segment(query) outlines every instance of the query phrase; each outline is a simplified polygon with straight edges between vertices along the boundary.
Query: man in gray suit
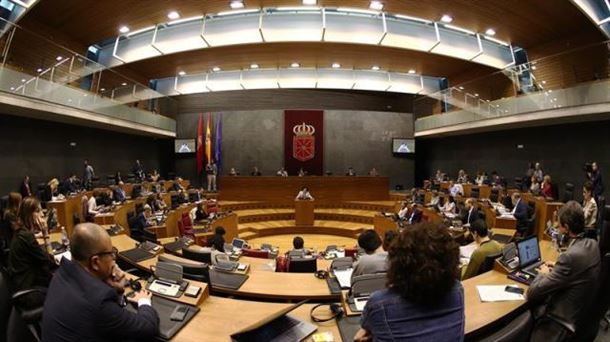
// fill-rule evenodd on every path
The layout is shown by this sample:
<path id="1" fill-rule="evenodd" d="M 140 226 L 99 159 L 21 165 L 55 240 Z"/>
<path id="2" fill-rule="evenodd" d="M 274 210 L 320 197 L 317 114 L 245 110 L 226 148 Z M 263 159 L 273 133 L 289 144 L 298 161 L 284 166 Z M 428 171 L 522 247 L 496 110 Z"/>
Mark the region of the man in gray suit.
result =
<path id="1" fill-rule="evenodd" d="M 587 333 L 585 328 L 590 320 L 597 319 L 589 316 L 598 288 L 598 280 L 600 272 L 600 254 L 597 241 L 584 237 L 584 215 L 582 207 L 576 201 L 570 201 L 560 209 L 558 216 L 560 230 L 562 234 L 569 236 L 570 242 L 567 250 L 560 255 L 556 263 L 547 262 L 539 268 L 539 273 L 530 286 L 527 293 L 528 301 L 542 303 L 533 310 L 536 323 L 531 337 L 531 341 L 562 341 L 573 340 L 578 341 L 580 336 Z"/>

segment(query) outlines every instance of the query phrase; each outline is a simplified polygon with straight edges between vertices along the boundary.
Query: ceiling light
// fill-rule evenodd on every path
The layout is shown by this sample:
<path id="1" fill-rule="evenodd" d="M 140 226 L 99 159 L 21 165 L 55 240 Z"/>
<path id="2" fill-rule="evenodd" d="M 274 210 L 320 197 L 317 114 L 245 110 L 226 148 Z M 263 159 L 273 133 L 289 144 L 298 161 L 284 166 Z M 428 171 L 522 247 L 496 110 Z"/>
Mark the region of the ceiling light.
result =
<path id="1" fill-rule="evenodd" d="M 299 68 L 300 66 L 300 64 L 296 62 L 292 62 L 294 63 L 291 63 L 290 67 L 293 68 Z"/>
<path id="2" fill-rule="evenodd" d="M 494 29 L 490 28 L 488 28 L 485 32 L 486 35 L 489 36 L 493 36 L 497 33 L 496 32 Z"/>
<path id="3" fill-rule="evenodd" d="M 457 87 L 461 90 L 464 90 L 464 87 L 462 86 Z"/>
<path id="4" fill-rule="evenodd" d="M 475 93 L 474 96 L 477 97 L 480 95 L 477 93 Z"/>
<path id="5" fill-rule="evenodd" d="M 101 88 L 100 91 L 102 91 L 102 92 L 106 90 L 105 88 Z"/>
<path id="6" fill-rule="evenodd" d="M 240 9 L 244 8 L 244 5 L 243 1 L 235 0 L 230 2 L 230 7 L 233 9 Z"/>
<path id="7" fill-rule="evenodd" d="M 21 79 L 21 82 L 24 83 L 26 82 L 26 79 Z"/>
<path id="8" fill-rule="evenodd" d="M 184 71 L 179 71 L 178 74 L 180 76 L 185 76 L 186 74 L 186 72 Z"/>
<path id="9" fill-rule="evenodd" d="M 408 73 L 411 74 L 415 74 L 416 72 L 416 70 L 412 69 L 408 70 Z"/>
<path id="10" fill-rule="evenodd" d="M 375 71 L 381 70 L 380 69 L 380 67 L 376 65 L 373 65 L 371 69 Z"/>
<path id="11" fill-rule="evenodd" d="M 176 11 L 172 11 L 168 13 L 167 17 L 171 20 L 175 20 L 180 18 L 180 14 Z"/>
<path id="12" fill-rule="evenodd" d="M 532 66 L 531 67 L 532 70 L 536 70 L 538 68 L 535 66 L 536 65 Z"/>
<path id="13" fill-rule="evenodd" d="M 124 82 L 120 85 L 125 86 L 128 84 L 125 82 Z"/>
<path id="14" fill-rule="evenodd" d="M 451 15 L 444 14 L 441 18 L 441 21 L 447 23 L 451 23 L 453 21 L 453 17 L 449 16 Z"/>
<path id="15" fill-rule="evenodd" d="M 217 72 L 221 71 L 221 68 L 217 66 L 213 67 L 212 70 L 213 72 Z"/>
<path id="16" fill-rule="evenodd" d="M 15 90 L 15 87 L 10 87 L 11 92 L 12 91 Z"/>
<path id="17" fill-rule="evenodd" d="M 58 61 L 60 61 L 64 58 L 61 56 L 57 56 L 56 59 Z"/>
<path id="18" fill-rule="evenodd" d="M 38 68 L 36 71 L 36 72 L 40 73 L 44 70 L 42 68 Z"/>
<path id="19" fill-rule="evenodd" d="M 259 65 L 255 63 L 254 63 L 250 65 L 250 68 L 253 69 L 258 69 L 259 67 Z"/>
<path id="20" fill-rule="evenodd" d="M 341 67 L 342 66 L 338 63 L 334 63 L 331 65 L 333 66 L 331 67 L 336 69 Z"/>
<path id="21" fill-rule="evenodd" d="M 302 4 L 306 6 L 310 6 L 317 5 L 317 0 L 303 0 L 302 3 Z"/>
<path id="22" fill-rule="evenodd" d="M 122 26 L 119 28 L 119 32 L 122 33 L 128 33 L 130 31 L 129 27 L 125 26 Z"/>
<path id="23" fill-rule="evenodd" d="M 546 81 L 544 80 L 543 79 L 542 84 L 546 84 Z"/>
<path id="24" fill-rule="evenodd" d="M 380 11 L 383 9 L 384 5 L 381 1 L 371 1 L 369 7 L 370 9 Z"/>

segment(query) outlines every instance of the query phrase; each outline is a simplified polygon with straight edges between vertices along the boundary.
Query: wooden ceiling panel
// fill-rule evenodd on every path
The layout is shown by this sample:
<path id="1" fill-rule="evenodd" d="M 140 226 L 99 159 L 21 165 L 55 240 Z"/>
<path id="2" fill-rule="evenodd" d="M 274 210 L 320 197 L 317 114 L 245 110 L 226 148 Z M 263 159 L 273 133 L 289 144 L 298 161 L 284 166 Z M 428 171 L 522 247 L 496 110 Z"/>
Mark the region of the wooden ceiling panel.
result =
<path id="1" fill-rule="evenodd" d="M 564 0 L 394 0 L 384 0 L 385 11 L 438 21 L 443 14 L 449 14 L 455 18 L 452 24 L 481 33 L 492 27 L 497 33 L 497 38 L 508 41 L 525 48 L 551 41 L 571 32 L 578 32 L 584 29 L 597 30 L 587 18 L 569 1 Z M 178 11 L 183 18 L 209 13 L 216 13 L 229 10 L 229 0 L 207 0 L 203 1 L 187 0 L 103 0 L 41 0 L 25 17 L 24 24 L 31 20 L 38 21 L 65 32 L 84 45 L 90 45 L 116 36 L 119 25 L 128 25 L 133 30 L 168 21 L 167 13 L 172 10 Z M 301 0 L 245 0 L 246 8 L 290 6 L 301 5 Z M 368 8 L 369 0 L 318 0 L 318 5 L 330 7 L 345 7 Z"/>

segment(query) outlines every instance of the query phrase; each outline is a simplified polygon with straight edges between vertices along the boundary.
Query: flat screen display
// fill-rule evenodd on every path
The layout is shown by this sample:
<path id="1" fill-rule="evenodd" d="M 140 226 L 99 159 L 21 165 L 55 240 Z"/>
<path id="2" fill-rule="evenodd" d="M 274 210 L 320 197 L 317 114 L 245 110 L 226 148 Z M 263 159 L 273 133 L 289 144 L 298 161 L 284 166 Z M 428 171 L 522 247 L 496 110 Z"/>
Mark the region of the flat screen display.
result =
<path id="1" fill-rule="evenodd" d="M 413 139 L 399 138 L 395 138 L 393 139 L 392 148 L 392 152 L 395 153 L 400 154 L 404 154 L 415 153 L 415 140 Z"/>
<path id="2" fill-rule="evenodd" d="M 196 152 L 196 148 L 195 139 L 176 139 L 175 142 L 175 153 L 194 153 Z"/>

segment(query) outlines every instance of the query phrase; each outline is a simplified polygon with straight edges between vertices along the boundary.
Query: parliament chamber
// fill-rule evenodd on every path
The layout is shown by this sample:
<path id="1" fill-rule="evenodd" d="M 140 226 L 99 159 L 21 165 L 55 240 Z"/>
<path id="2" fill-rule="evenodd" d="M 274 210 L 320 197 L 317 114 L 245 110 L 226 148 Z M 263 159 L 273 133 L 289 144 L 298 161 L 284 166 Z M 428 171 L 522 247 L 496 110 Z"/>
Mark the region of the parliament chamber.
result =
<path id="1" fill-rule="evenodd" d="M 0 342 L 59 341 L 461 341 L 492 342 L 610 341 L 610 210 L 603 179 L 610 177 L 607 151 L 610 141 L 610 6 L 606 0 L 428 0 L 327 0 L 101 1 L 2 0 L 0 10 Z"/>

